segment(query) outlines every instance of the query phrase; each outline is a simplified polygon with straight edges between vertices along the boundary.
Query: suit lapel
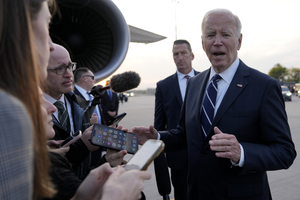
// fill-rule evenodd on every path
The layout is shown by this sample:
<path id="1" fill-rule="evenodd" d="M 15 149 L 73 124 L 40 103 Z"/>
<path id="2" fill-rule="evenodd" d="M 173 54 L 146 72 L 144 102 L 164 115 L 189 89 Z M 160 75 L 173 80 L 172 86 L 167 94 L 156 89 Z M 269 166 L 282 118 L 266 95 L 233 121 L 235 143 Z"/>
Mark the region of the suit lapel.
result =
<path id="1" fill-rule="evenodd" d="M 196 76 L 191 79 L 190 80 L 190 84 L 188 84 L 187 93 L 186 92 L 187 97 L 186 102 L 187 100 L 186 107 L 187 109 L 185 115 L 188 116 L 190 112 L 191 113 L 197 112 L 191 120 L 194 120 L 194 124 L 196 125 L 196 134 L 191 135 L 193 141 L 198 143 L 195 145 L 201 150 L 203 144 L 203 132 L 201 127 L 200 118 L 200 111 L 203 99 L 203 96 L 205 92 L 206 86 L 206 84 L 208 80 L 210 72 L 210 70 L 207 70 Z M 193 134 L 191 133 L 186 133 L 189 134 Z"/>
<path id="2" fill-rule="evenodd" d="M 176 73 L 172 76 L 171 81 L 170 83 L 174 93 L 180 105 L 181 107 L 183 103 L 181 95 L 180 88 L 179 86 L 177 73 Z"/>
<path id="3" fill-rule="evenodd" d="M 238 68 L 224 97 L 219 107 L 213 122 L 212 127 L 216 126 L 221 119 L 230 107 L 246 87 L 248 83 L 245 79 L 245 77 L 249 75 L 249 69 L 241 60 Z M 210 131 L 211 135 L 214 131 Z M 205 138 L 209 140 L 210 137 Z"/>

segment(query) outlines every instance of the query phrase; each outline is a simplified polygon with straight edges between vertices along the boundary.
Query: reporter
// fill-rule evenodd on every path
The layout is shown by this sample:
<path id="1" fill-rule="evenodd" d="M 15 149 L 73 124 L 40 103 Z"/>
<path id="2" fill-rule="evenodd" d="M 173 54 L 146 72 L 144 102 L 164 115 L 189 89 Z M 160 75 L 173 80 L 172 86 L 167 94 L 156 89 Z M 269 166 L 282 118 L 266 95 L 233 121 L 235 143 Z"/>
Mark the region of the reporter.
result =
<path id="1" fill-rule="evenodd" d="M 40 79 L 45 78 L 43 73 L 39 74 L 38 70 L 45 72 L 44 65 L 38 65 L 38 63 L 47 63 L 49 58 L 49 53 L 53 48 L 49 35 L 47 27 L 51 17 L 45 0 L 0 0 L 0 88 L 15 97 L 15 98 L 1 91 L 2 96 L 1 101 L 1 116 L 11 116 L 10 121 L 1 120 L 0 125 L 3 132 L 1 135 L 6 140 L 1 140 L 1 155 L 8 154 L 10 149 L 14 148 L 15 154 L 1 158 L 1 167 L 0 172 L 6 175 L 1 177 L 1 199 L 39 199 L 43 197 L 51 197 L 55 192 L 48 176 L 49 162 L 47 155 L 46 143 L 40 108 L 40 103 L 38 93 L 38 86 Z M 2 100 L 5 96 L 12 101 L 7 104 Z M 10 105 L 10 111 L 5 111 L 6 106 Z M 22 131 L 15 131 L 18 126 Z M 42 52 L 39 55 L 35 52 Z M 19 101 L 15 100 L 16 97 Z"/>
<path id="2" fill-rule="evenodd" d="M 86 199 L 125 199 L 123 200 L 132 199 L 138 199 L 141 192 L 144 187 L 143 180 L 150 179 L 152 175 L 148 172 L 141 172 L 136 170 L 126 172 L 124 168 L 120 167 L 113 169 L 108 163 L 104 164 L 90 172 L 86 179 L 82 182 L 72 171 L 71 165 L 69 163 L 66 158 L 59 154 L 54 152 L 49 152 L 49 154 L 52 166 L 50 171 L 50 175 L 56 187 L 57 191 L 56 195 L 52 199 L 69 199 L 74 196 L 73 200 Z M 43 115 L 46 138 L 52 138 L 55 134 L 53 127 L 52 114 L 56 111 L 56 107 L 45 99 L 44 99 L 40 90 L 40 98 L 42 99 L 41 110 Z"/>

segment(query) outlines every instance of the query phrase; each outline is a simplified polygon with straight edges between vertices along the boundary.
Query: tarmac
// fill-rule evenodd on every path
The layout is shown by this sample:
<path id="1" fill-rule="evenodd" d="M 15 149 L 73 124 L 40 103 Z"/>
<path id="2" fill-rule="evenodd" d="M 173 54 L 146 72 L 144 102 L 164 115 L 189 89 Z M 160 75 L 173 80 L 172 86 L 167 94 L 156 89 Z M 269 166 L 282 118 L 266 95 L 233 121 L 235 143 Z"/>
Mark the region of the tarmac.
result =
<path id="1" fill-rule="evenodd" d="M 298 155 L 295 160 L 293 165 L 287 170 L 268 171 L 269 182 L 273 200 L 300 200 L 300 159 Z M 139 94 L 133 97 L 129 97 L 127 102 L 121 103 L 120 101 L 119 109 L 119 113 L 126 112 L 127 114 L 119 124 L 126 128 L 130 129 L 135 126 L 144 126 L 148 127 L 154 123 L 154 109 L 155 99 L 154 95 L 143 95 Z M 293 140 L 296 148 L 296 152 L 300 152 L 300 100 L 297 96 L 293 96 L 291 102 L 286 102 L 286 110 Z M 154 172 L 153 163 L 146 169 L 152 173 L 152 178 L 144 182 L 145 186 L 144 191 L 147 200 L 163 200 L 162 196 L 159 195 L 156 184 L 156 180 Z M 172 199 L 174 198 L 173 187 L 169 198 Z M 129 160 L 132 155 L 126 155 L 124 160 Z"/>

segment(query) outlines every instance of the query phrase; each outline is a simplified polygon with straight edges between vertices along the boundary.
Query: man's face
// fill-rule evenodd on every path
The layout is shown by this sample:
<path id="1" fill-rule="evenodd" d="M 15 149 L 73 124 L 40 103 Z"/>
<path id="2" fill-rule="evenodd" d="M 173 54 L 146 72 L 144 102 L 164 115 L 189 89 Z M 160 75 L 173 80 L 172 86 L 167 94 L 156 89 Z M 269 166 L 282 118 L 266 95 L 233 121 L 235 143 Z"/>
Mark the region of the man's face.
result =
<path id="1" fill-rule="evenodd" d="M 82 78 L 83 78 L 86 85 L 88 89 L 89 92 L 94 85 L 95 85 L 94 74 L 90 71 L 86 72 L 88 73 L 83 74 Z"/>
<path id="2" fill-rule="evenodd" d="M 176 64 L 178 71 L 184 74 L 188 74 L 192 69 L 192 61 L 194 58 L 194 54 L 189 51 L 187 46 L 188 45 L 184 43 L 182 44 L 177 44 L 173 46 L 173 55 L 174 63 Z"/>
<path id="3" fill-rule="evenodd" d="M 48 71 L 48 75 L 46 80 L 45 83 L 47 87 L 44 91 L 54 98 L 59 99 L 60 98 L 62 94 L 68 93 L 72 91 L 73 73 L 73 72 L 68 69 L 67 69 L 65 73 L 60 75 L 56 75 L 55 71 L 49 70 Z M 69 54 L 66 49 L 65 49 L 60 46 L 55 46 L 55 50 L 54 51 L 50 53 L 50 58 L 48 66 L 47 70 L 48 69 L 55 69 L 61 67 L 68 66 L 71 62 L 71 60 Z"/>
<path id="4" fill-rule="evenodd" d="M 236 24 L 234 19 L 232 15 L 226 14 L 210 14 L 206 20 L 205 25 L 204 32 L 202 36 L 202 45 L 204 50 L 214 69 L 217 73 L 221 73 L 231 66 L 232 63 L 236 60 L 237 56 L 237 51 L 240 49 L 242 40 L 242 34 L 239 38 L 237 35 L 236 28 Z"/>

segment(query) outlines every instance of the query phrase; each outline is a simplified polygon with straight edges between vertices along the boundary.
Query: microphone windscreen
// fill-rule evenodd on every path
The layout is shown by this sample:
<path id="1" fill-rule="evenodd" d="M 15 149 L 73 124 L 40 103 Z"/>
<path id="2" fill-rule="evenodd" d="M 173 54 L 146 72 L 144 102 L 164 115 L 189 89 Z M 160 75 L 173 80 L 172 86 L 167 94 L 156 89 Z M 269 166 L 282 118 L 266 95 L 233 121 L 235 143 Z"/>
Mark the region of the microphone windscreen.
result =
<path id="1" fill-rule="evenodd" d="M 138 87 L 139 83 L 140 83 L 141 79 L 138 73 L 132 71 L 128 71 L 120 74 L 114 75 L 110 80 L 110 86 L 113 91 L 117 93 L 121 93 L 135 88 Z"/>

